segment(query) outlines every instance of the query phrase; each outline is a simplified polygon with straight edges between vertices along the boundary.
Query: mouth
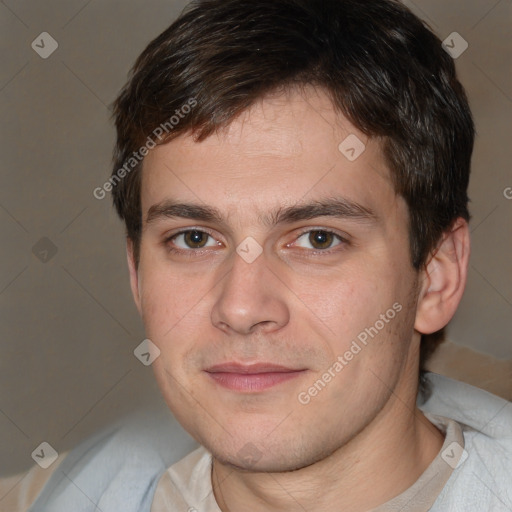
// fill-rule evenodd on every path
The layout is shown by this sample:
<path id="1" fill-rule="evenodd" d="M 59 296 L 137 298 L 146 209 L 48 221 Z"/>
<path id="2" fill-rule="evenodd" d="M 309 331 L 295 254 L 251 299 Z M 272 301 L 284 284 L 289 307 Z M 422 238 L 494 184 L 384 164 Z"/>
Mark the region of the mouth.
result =
<path id="1" fill-rule="evenodd" d="M 295 369 L 269 363 L 257 363 L 245 365 L 237 363 L 227 363 L 216 365 L 205 370 L 209 377 L 222 387 L 235 391 L 242 392 L 255 392 L 262 391 L 291 380 L 298 377 L 306 372 L 306 369 Z"/>

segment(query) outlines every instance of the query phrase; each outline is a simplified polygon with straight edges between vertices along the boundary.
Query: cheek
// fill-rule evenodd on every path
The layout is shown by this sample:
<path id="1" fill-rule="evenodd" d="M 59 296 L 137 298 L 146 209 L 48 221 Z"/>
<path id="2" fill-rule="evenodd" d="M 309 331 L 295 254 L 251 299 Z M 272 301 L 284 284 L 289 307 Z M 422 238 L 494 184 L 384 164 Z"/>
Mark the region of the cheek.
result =
<path id="1" fill-rule="evenodd" d="M 177 275 L 166 266 L 147 259 L 141 266 L 139 274 L 139 285 L 141 300 L 142 317 L 148 337 L 157 343 L 161 343 L 171 336 L 182 320 L 189 314 L 193 314 L 193 308 L 199 301 L 197 288 L 188 284 L 187 280 Z"/>
<path id="2" fill-rule="evenodd" d="M 155 279 L 156 276 L 149 273 L 143 273 L 140 282 L 141 304 L 143 322 L 145 326 L 147 335 L 158 340 L 170 329 L 177 320 L 178 314 L 176 309 L 177 303 L 177 299 L 176 294 L 171 292 L 171 288 L 165 278 Z"/>
<path id="3" fill-rule="evenodd" d="M 203 274 L 197 276 L 180 272 L 165 262 L 158 261 L 157 258 L 148 258 L 144 261 L 141 260 L 140 275 L 140 283 L 142 318 L 146 335 L 160 350 L 160 356 L 152 365 L 162 390 L 167 388 L 175 377 L 183 386 L 187 379 L 187 352 L 192 348 L 199 348 L 205 341 L 200 333 L 207 333 L 211 322 L 211 294 L 215 283 L 208 281 Z M 171 396 L 170 388 L 163 394 Z M 176 388 L 175 384 L 170 386 Z"/>
<path id="4" fill-rule="evenodd" d="M 351 268 L 350 271 L 341 272 L 327 278 L 321 287 L 317 281 L 310 283 L 309 292 L 304 298 L 304 302 L 310 305 L 319 318 L 323 320 L 331 332 L 341 336 L 341 340 L 354 335 L 377 320 L 380 314 L 393 305 L 393 295 L 392 288 L 363 268 Z"/>
<path id="5" fill-rule="evenodd" d="M 343 355 L 349 350 L 357 353 L 357 360 L 371 366 L 380 366 L 392 364 L 406 352 L 406 346 L 412 334 L 412 327 L 414 323 L 414 310 L 406 283 L 408 277 L 393 270 L 392 266 L 381 267 L 381 273 L 375 263 L 371 268 L 363 264 L 337 279 L 331 279 L 325 292 L 309 299 L 322 314 L 322 320 L 329 326 L 331 351 L 337 355 Z"/>

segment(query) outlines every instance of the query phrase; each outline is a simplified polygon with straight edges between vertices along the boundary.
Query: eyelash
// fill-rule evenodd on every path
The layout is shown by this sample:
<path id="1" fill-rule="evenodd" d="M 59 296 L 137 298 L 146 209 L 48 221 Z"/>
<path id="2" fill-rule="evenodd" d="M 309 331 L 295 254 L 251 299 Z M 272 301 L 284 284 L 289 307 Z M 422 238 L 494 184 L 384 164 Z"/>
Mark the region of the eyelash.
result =
<path id="1" fill-rule="evenodd" d="M 190 228 L 184 229 L 165 238 L 164 242 L 163 242 L 169 252 L 172 253 L 192 257 L 203 250 L 207 250 L 210 248 L 201 248 L 195 249 L 191 248 L 187 249 L 178 249 L 170 246 L 170 242 L 171 242 L 180 235 L 194 231 L 208 235 L 210 237 L 215 239 L 212 233 L 204 229 L 197 229 L 192 227 Z M 349 241 L 334 231 L 328 229 L 316 228 L 310 228 L 303 231 L 297 235 L 297 240 L 307 233 L 316 232 L 321 232 L 333 236 L 338 239 L 340 243 L 328 249 L 323 250 L 319 249 L 314 250 L 310 249 L 305 249 L 310 255 L 331 254 L 336 250 L 336 248 L 342 245 L 350 245 Z"/>

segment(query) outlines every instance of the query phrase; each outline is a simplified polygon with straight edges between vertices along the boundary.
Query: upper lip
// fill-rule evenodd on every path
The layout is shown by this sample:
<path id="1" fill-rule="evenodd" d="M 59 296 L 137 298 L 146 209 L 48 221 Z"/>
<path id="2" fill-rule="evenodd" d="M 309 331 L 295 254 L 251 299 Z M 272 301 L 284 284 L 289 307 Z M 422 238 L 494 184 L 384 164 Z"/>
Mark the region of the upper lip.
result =
<path id="1" fill-rule="evenodd" d="M 227 373 L 251 374 L 268 373 L 280 373 L 300 371 L 303 369 L 296 369 L 274 364 L 273 363 L 261 362 L 249 364 L 242 364 L 234 362 L 224 363 L 215 365 L 206 369 L 207 372 L 214 373 L 218 373 L 222 372 Z"/>

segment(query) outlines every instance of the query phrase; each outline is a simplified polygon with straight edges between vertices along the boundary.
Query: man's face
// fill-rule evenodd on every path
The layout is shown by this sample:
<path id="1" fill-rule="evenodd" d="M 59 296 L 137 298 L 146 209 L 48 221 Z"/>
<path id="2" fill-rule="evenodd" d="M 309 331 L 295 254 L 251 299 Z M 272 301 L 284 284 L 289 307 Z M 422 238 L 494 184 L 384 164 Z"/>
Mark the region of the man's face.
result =
<path id="1" fill-rule="evenodd" d="M 415 396 L 418 333 L 414 331 L 417 276 L 410 263 L 406 203 L 394 192 L 379 143 L 369 139 L 337 113 L 324 93 L 309 88 L 306 93 L 292 92 L 263 100 L 230 124 L 227 129 L 197 144 L 191 136 L 182 136 L 151 151 L 144 163 L 142 186 L 143 230 L 138 271 L 132 271 L 132 286 L 148 337 L 162 352 L 152 365 L 166 403 L 189 433 L 223 462 L 264 471 L 288 470 L 306 466 L 324 458 L 356 436 L 365 427 L 388 413 L 394 390 L 410 389 L 409 399 Z M 171 209 L 178 203 L 217 210 L 219 218 L 202 216 L 192 208 Z M 343 207 L 289 210 L 336 200 L 345 202 Z M 360 150 L 354 135 L 367 146 L 355 160 Z M 286 373 L 268 365 L 278 365 L 295 371 Z"/>

